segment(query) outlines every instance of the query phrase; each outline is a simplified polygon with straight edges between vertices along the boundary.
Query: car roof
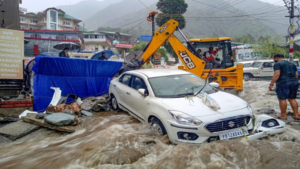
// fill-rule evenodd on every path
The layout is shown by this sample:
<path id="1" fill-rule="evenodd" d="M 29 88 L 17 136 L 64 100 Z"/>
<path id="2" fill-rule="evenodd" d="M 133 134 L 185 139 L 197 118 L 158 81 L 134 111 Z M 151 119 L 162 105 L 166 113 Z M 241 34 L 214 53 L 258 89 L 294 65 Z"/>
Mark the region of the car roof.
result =
<path id="1" fill-rule="evenodd" d="M 255 61 L 253 60 L 251 61 L 239 61 L 235 63 L 253 63 Z"/>
<path id="2" fill-rule="evenodd" d="M 173 75 L 190 74 L 192 74 L 186 71 L 174 69 L 140 69 L 138 70 L 134 70 L 126 72 L 126 73 L 130 73 L 135 74 L 135 73 L 144 75 L 150 78 L 157 77 L 168 76 Z"/>

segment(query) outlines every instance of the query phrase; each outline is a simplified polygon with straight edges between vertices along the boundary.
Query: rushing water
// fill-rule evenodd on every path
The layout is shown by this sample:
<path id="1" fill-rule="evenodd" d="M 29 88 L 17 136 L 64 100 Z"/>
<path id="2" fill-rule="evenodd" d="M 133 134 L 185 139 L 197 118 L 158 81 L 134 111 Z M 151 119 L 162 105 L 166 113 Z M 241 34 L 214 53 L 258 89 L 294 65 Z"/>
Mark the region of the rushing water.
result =
<path id="1" fill-rule="evenodd" d="M 44 137 L 37 138 L 23 142 L 16 142 L 0 147 L 0 164 L 1 168 L 18 168 L 22 169 L 29 168 L 55 168 L 77 169 L 90 168 L 122 168 L 129 169 L 134 168 L 139 169 L 143 168 L 172 169 L 196 168 L 211 169 L 229 169 L 233 168 L 250 169 L 264 168 L 268 169 L 300 169 L 300 132 L 296 126 L 289 126 L 286 132 L 282 134 L 268 137 L 262 140 L 248 141 L 244 138 L 202 144 L 197 146 L 184 144 L 176 145 L 171 144 L 166 136 L 158 136 L 152 133 L 147 124 L 142 124 L 127 114 L 123 113 L 108 112 L 85 119 L 83 125 L 83 129 L 72 134 L 60 136 Z M 274 109 L 278 112 L 279 107 L 275 95 L 268 95 L 268 82 L 251 81 L 253 82 L 245 82 L 244 91 L 238 95 L 249 102 L 255 110 L 263 108 L 270 108 Z"/>

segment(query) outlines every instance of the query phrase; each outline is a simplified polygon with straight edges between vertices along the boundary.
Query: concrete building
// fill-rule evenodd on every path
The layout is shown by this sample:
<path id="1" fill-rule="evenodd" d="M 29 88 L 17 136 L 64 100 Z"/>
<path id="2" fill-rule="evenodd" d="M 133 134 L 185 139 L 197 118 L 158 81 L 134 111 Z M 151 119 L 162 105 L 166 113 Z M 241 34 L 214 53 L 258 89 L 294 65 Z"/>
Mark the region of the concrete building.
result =
<path id="1" fill-rule="evenodd" d="M 78 30 L 79 28 L 79 23 L 82 21 L 78 19 L 71 16 L 67 14 L 62 10 L 54 8 L 49 8 L 45 10 L 45 11 L 37 13 L 37 14 L 29 12 L 30 13 L 21 12 L 20 10 L 20 25 L 21 29 L 34 29 L 45 30 L 43 29 L 52 30 Z"/>
<path id="2" fill-rule="evenodd" d="M 111 41 L 106 35 L 102 33 L 89 32 L 85 32 L 83 33 L 84 41 L 85 50 L 90 51 L 99 51 L 106 50 L 110 49 L 112 44 Z"/>
<path id="3" fill-rule="evenodd" d="M 22 2 L 22 0 L 1 0 L 0 3 L 0 9 L 1 13 L 0 14 L 1 27 L 8 29 L 20 30 L 19 13 L 19 4 L 23 3 Z M 4 20 L 4 26 L 2 22 L 2 21 Z M 2 13 L 3 14 L 4 14 L 4 18 L 3 17 Z M 5 12 L 3 13 L 2 11 L 4 11 Z"/>
<path id="4" fill-rule="evenodd" d="M 51 55 L 57 55 L 61 51 L 52 47 L 61 42 L 71 42 L 80 43 L 80 37 L 82 37 L 82 31 L 79 31 L 80 28 L 79 23 L 82 21 L 67 14 L 62 10 L 54 8 L 49 8 L 44 11 L 36 14 L 31 12 L 24 12 L 20 10 L 20 27 L 24 32 L 24 38 L 29 42 L 25 46 L 25 56 L 34 56 L 34 46 L 38 45 L 39 54 L 47 53 L 51 53 Z"/>

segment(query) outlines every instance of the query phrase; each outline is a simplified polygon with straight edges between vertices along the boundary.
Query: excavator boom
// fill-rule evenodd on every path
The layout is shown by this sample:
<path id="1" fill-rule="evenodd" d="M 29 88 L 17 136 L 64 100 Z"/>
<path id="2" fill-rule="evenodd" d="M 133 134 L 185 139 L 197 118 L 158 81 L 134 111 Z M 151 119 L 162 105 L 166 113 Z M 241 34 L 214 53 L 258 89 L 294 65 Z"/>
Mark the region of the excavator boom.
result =
<path id="1" fill-rule="evenodd" d="M 185 47 L 178 39 L 174 34 L 174 33 L 178 28 L 178 23 L 176 20 L 170 19 L 170 20 L 160 27 L 155 34 L 152 39 L 152 40 L 144 50 L 144 52 L 141 58 L 144 62 L 151 57 L 160 46 L 162 46 L 165 41 L 168 40 L 173 48 L 175 52 L 178 57 L 189 71 L 193 73 L 198 75 L 198 74 L 203 72 L 205 67 L 205 61 L 204 61 L 190 52 L 190 50 Z"/>

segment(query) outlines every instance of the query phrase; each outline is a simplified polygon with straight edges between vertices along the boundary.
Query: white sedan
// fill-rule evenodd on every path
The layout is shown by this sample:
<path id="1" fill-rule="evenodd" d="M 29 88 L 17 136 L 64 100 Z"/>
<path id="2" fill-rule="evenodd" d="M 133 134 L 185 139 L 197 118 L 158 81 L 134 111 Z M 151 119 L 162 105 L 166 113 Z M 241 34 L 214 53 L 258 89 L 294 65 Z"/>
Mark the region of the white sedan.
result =
<path id="1" fill-rule="evenodd" d="M 204 80 L 191 73 L 182 70 L 150 69 L 127 71 L 119 77 L 111 81 L 109 92 L 111 98 L 113 110 L 122 109 L 141 121 L 149 123 L 156 132 L 162 135 L 168 134 L 170 141 L 174 143 L 201 143 L 234 138 L 239 137 L 245 137 L 250 140 L 256 139 L 283 132 L 286 127 L 285 123 L 272 117 L 265 115 L 260 115 L 254 116 L 250 105 L 239 97 L 218 90 L 211 86 L 218 87 L 218 84 L 205 84 Z"/>

